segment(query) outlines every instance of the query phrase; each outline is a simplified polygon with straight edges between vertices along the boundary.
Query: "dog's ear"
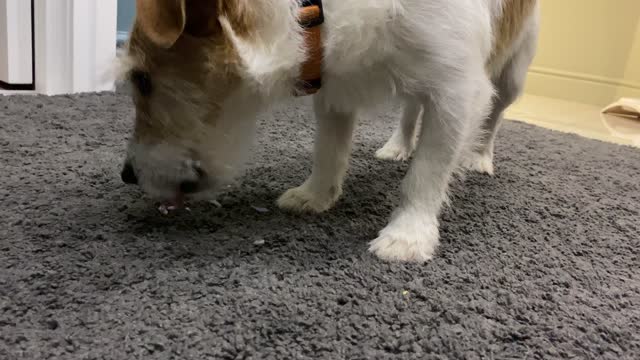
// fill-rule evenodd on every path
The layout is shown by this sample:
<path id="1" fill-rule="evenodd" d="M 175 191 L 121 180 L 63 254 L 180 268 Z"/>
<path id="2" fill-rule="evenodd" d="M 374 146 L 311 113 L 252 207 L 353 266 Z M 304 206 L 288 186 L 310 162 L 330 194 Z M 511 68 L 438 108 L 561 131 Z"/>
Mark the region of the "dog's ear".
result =
<path id="1" fill-rule="evenodd" d="M 184 31 L 186 24 L 186 17 L 185 0 L 137 0 L 136 7 L 136 22 L 142 31 L 152 42 L 161 47 L 168 48 L 174 44 Z"/>
<path id="2" fill-rule="evenodd" d="M 136 8 L 137 14 L 136 20 L 141 30 L 152 42 L 161 47 L 166 48 L 172 47 L 182 34 L 186 33 L 197 37 L 208 36 L 214 33 L 219 27 L 217 19 L 217 0 L 137 0 Z"/>

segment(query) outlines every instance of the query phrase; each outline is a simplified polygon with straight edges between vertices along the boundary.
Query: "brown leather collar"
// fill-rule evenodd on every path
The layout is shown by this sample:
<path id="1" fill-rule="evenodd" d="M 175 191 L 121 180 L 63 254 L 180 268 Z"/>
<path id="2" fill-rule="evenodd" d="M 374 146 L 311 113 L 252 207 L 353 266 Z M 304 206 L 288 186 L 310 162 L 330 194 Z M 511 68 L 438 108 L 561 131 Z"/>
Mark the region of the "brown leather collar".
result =
<path id="1" fill-rule="evenodd" d="M 321 26 L 324 22 L 324 13 L 322 4 L 322 0 L 303 0 L 300 5 L 299 16 L 299 25 L 304 28 L 304 39 L 308 57 L 306 61 L 302 64 L 300 77 L 296 89 L 296 95 L 299 96 L 314 94 L 321 88 L 322 84 L 323 50 L 321 31 Z"/>

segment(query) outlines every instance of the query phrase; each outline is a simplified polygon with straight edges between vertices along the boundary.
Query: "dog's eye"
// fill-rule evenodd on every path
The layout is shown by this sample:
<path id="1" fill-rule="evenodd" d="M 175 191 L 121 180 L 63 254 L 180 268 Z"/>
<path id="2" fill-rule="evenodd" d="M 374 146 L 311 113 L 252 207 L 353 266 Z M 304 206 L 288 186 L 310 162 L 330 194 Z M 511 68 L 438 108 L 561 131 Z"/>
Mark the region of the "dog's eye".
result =
<path id="1" fill-rule="evenodd" d="M 132 83 L 136 86 L 141 95 L 146 96 L 150 95 L 152 91 L 152 83 L 149 74 L 146 72 L 138 70 L 134 70 L 131 74 L 131 79 Z"/>

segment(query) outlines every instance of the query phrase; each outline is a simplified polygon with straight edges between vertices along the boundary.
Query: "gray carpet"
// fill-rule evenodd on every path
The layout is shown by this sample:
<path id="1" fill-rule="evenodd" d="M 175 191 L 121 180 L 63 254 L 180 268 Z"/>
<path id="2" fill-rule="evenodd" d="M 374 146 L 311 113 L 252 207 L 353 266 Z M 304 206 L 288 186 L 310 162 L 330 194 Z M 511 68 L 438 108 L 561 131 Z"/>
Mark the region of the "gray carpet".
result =
<path id="1" fill-rule="evenodd" d="M 299 100 L 262 117 L 256 155 L 245 176 L 220 199 L 221 209 L 209 203 L 191 205 L 192 212 L 163 218 L 137 189 L 123 185 L 118 176 L 132 119 L 132 105 L 125 95 L 106 94 L 56 97 L 0 97 L 0 198 L 4 204 L 0 211 L 0 359 L 135 359 L 149 357 L 160 359 L 301 359 L 456 358 L 463 359 L 548 358 L 640 359 L 640 151 L 510 122 L 504 126 L 497 143 L 497 177 L 471 175 L 453 185 L 452 206 L 442 216 L 442 243 L 435 259 L 425 265 L 387 264 L 364 251 L 398 201 L 397 185 L 407 168 L 406 164 L 386 163 L 373 159 L 373 154 L 390 133 L 397 114 L 393 110 L 360 126 L 344 197 L 335 209 L 321 216 L 286 214 L 272 206 L 280 192 L 301 182 L 309 172 L 313 125 L 307 99 Z"/>

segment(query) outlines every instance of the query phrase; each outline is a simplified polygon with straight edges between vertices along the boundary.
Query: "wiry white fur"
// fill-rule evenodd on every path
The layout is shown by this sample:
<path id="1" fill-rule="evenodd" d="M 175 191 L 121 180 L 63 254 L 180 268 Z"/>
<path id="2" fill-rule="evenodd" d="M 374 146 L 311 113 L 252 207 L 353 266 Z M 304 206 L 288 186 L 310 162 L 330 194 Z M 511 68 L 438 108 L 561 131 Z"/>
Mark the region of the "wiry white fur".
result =
<path id="1" fill-rule="evenodd" d="M 438 216 L 445 199 L 452 172 L 466 159 L 466 166 L 493 173 L 493 137 L 503 110 L 520 91 L 524 72 L 532 57 L 531 45 L 535 40 L 537 14 L 533 16 L 509 53 L 488 73 L 485 68 L 493 47 L 492 25 L 503 9 L 503 0 L 365 0 L 359 1 L 325 0 L 324 46 L 325 50 L 323 88 L 314 100 L 318 129 L 312 174 L 304 184 L 285 193 L 277 202 L 281 207 L 299 211 L 321 212 L 330 208 L 340 196 L 348 162 L 351 136 L 358 111 L 384 102 L 391 97 L 403 99 L 409 104 L 400 128 L 377 154 L 380 158 L 406 160 L 414 149 L 414 141 L 418 118 L 422 113 L 422 123 L 412 165 L 402 185 L 402 204 L 394 213 L 390 223 L 371 244 L 370 251 L 387 260 L 424 261 L 432 257 L 439 241 Z M 300 39 L 293 29 L 294 21 L 280 21 L 281 29 L 272 28 L 272 45 L 248 45 L 237 42 L 240 56 L 245 59 L 248 77 L 260 84 L 267 84 L 264 96 L 287 93 L 288 89 L 275 89 L 278 83 L 288 88 L 293 80 L 288 78 L 300 64 L 299 53 Z M 489 134 L 480 152 L 474 146 L 476 137 L 485 137 Z M 277 7 L 290 0 L 270 0 L 265 2 Z M 286 72 L 288 60 L 295 60 L 295 66 Z M 481 129 L 491 113 L 488 128 Z M 499 83 L 502 76 L 512 83 Z M 494 88 L 499 90 L 494 104 Z"/>
<path id="2" fill-rule="evenodd" d="M 291 87 L 299 73 L 298 69 L 300 64 L 306 59 L 302 30 L 297 21 L 298 4 L 294 1 L 254 1 L 248 0 L 245 6 L 250 6 L 252 12 L 259 14 L 257 26 L 259 30 L 254 33 L 250 38 L 244 38 L 237 35 L 228 20 L 224 16 L 219 19 L 226 36 L 230 39 L 243 61 L 245 78 L 250 86 L 269 98 L 274 98 L 291 95 Z"/>
<path id="3" fill-rule="evenodd" d="M 448 0 L 417 0 L 357 1 L 325 0 L 325 69 L 324 88 L 315 101 L 319 127 L 312 175 L 302 186 L 288 191 L 279 200 L 279 206 L 296 210 L 324 211 L 330 207 L 339 196 L 348 158 L 349 147 L 341 144 L 351 137 L 355 111 L 382 102 L 389 96 L 404 98 L 409 104 L 400 128 L 377 154 L 381 158 L 403 160 L 408 158 L 414 147 L 414 133 L 420 112 L 424 108 L 420 138 L 412 165 L 402 187 L 403 198 L 390 223 L 371 244 L 370 251 L 387 260 L 424 261 L 432 257 L 438 243 L 438 215 L 445 199 L 450 176 L 462 159 L 471 159 L 468 166 L 493 174 L 493 137 L 503 110 L 521 90 L 524 73 L 532 57 L 531 44 L 535 43 L 536 14 L 511 50 L 488 75 L 485 69 L 492 47 L 493 22 L 502 12 L 502 1 Z M 485 148 L 478 153 L 473 145 L 476 137 L 483 136 L 481 128 L 493 105 L 497 108 L 491 116 Z M 499 80 L 503 76 L 516 84 L 501 85 Z M 494 105 L 494 82 L 499 91 Z"/>
<path id="4" fill-rule="evenodd" d="M 323 87 L 314 100 L 318 128 L 312 174 L 303 185 L 286 192 L 277 202 L 281 207 L 298 211 L 320 212 L 329 209 L 340 196 L 349 158 L 351 138 L 358 112 L 394 98 L 410 104 L 401 128 L 379 153 L 378 157 L 405 160 L 414 151 L 411 167 L 402 185 L 402 202 L 388 224 L 371 244 L 370 250 L 382 259 L 423 262 L 433 256 L 439 242 L 438 219 L 452 174 L 464 160 L 480 154 L 469 166 L 492 172 L 493 138 L 503 110 L 521 90 L 524 73 L 532 57 L 537 26 L 537 12 L 526 24 L 521 36 L 506 55 L 488 72 L 485 67 L 493 49 L 493 21 L 502 14 L 504 0 L 323 0 L 326 20 L 323 26 L 324 52 Z M 228 20 L 220 18 L 226 35 L 230 38 L 243 64 L 244 90 L 233 94 L 223 109 L 225 118 L 238 120 L 222 122 L 228 126 L 249 121 L 237 118 L 249 116 L 248 112 L 236 113 L 232 106 L 252 108 L 290 94 L 305 56 L 303 38 L 296 18 L 295 1 L 289 0 L 248 1 L 244 4 L 260 15 L 257 35 L 249 38 L 238 37 Z M 478 154 L 474 140 L 487 134 Z M 416 131 L 419 115 L 422 119 L 420 130 Z M 415 134 L 419 138 L 414 149 Z"/>

